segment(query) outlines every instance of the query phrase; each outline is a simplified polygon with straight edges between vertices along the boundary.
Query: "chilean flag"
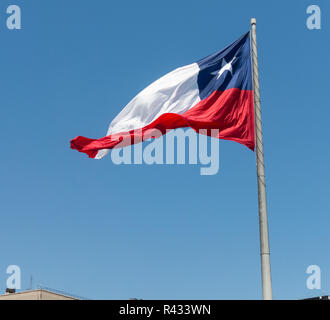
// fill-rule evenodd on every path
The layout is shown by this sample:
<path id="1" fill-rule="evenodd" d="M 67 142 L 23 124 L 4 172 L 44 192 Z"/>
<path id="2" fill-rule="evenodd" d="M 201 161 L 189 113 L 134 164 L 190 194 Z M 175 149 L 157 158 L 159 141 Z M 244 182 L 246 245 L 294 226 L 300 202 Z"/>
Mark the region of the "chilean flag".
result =
<path id="1" fill-rule="evenodd" d="M 71 148 L 86 153 L 89 157 L 99 159 L 106 155 L 109 150 L 116 147 L 123 147 L 122 141 L 126 140 L 126 145 L 137 143 L 150 138 L 152 129 L 156 129 L 163 134 L 169 130 L 181 127 L 192 127 L 197 133 L 201 128 L 211 136 L 211 129 L 217 129 L 217 138 L 235 141 L 244 145 L 254 151 L 255 145 L 254 113 L 251 62 L 250 31 L 222 50 L 206 57 L 196 62 L 176 69 L 157 80 L 147 87 L 131 100 L 110 124 L 107 135 L 99 139 L 92 139 L 79 136 L 71 140 Z"/>

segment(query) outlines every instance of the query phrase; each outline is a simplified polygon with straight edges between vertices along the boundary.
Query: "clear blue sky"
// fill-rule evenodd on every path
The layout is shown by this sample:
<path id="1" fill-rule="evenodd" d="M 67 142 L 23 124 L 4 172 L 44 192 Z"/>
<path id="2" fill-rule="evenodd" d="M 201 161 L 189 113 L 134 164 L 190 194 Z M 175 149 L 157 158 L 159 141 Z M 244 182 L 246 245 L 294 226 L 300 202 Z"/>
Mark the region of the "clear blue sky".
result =
<path id="1" fill-rule="evenodd" d="M 214 176 L 200 176 L 198 166 L 181 165 L 167 166 L 115 166 L 110 157 L 97 161 L 70 149 L 69 142 L 74 136 L 102 137 L 116 114 L 145 86 L 176 67 L 191 63 L 227 45 L 250 29 L 250 17 L 256 17 L 262 102 L 274 299 L 294 299 L 330 293 L 330 219 L 329 188 L 330 184 L 329 109 L 329 8 L 329 1 L 144 1 L 66 1 L 17 0 L 0 2 L 1 70 L 0 74 L 1 100 L 0 116 L 1 146 L 1 195 L 0 290 L 4 290 L 6 283 L 6 266 L 18 264 L 22 271 L 22 289 L 28 288 L 31 274 L 35 283 L 92 298 L 125 299 L 132 297 L 147 299 L 261 299 L 256 169 L 254 153 L 236 142 L 220 141 L 220 172 Z M 22 10 L 22 30 L 10 31 L 6 29 L 6 9 L 9 4 L 19 4 Z M 312 4 L 320 5 L 322 12 L 322 29 L 311 31 L 306 28 L 306 7 Z M 313 264 L 319 265 L 322 272 L 322 289 L 311 291 L 306 288 L 306 268 Z"/>

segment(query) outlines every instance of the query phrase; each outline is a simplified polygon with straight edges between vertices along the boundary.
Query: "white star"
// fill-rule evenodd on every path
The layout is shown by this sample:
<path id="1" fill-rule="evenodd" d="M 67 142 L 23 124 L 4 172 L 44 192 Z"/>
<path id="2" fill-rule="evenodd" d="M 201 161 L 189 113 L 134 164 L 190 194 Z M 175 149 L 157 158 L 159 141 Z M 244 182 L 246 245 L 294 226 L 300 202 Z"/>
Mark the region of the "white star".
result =
<path id="1" fill-rule="evenodd" d="M 230 71 L 232 75 L 232 64 L 236 57 L 235 55 L 231 61 L 227 63 L 225 59 L 223 59 L 222 64 L 223 65 L 219 71 L 214 71 L 216 72 L 210 73 L 216 75 L 217 73 L 217 77 L 216 80 L 218 80 L 224 72 L 228 70 L 229 71 Z"/>

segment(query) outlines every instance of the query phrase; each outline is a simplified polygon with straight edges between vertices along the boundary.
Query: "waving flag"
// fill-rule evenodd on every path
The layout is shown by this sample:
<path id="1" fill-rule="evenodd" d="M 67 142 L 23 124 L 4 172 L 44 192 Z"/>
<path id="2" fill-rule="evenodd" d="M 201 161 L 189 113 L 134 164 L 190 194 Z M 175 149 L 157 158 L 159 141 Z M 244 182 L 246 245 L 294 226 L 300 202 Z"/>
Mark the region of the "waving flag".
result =
<path id="1" fill-rule="evenodd" d="M 151 84 L 130 101 L 111 123 L 106 136 L 99 139 L 92 139 L 79 136 L 71 140 L 71 148 L 86 153 L 89 157 L 100 159 L 111 149 L 116 147 L 124 139 L 128 138 L 128 145 L 149 138 L 145 133 L 153 129 L 157 129 L 164 134 L 169 130 L 181 127 L 191 127 L 197 132 L 201 129 L 218 129 L 217 138 L 236 141 L 254 150 L 255 144 L 253 96 L 251 65 L 250 31 L 226 48 L 194 63 L 179 68 L 167 74 Z M 211 130 L 206 130 L 210 134 Z"/>

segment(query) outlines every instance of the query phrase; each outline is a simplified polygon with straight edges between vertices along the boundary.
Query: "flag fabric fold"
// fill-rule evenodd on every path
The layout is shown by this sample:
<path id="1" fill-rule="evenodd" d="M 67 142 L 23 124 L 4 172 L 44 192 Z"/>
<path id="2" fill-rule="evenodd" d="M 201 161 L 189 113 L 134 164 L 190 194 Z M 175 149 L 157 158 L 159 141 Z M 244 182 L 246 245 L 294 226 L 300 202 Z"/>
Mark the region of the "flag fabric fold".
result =
<path id="1" fill-rule="evenodd" d="M 122 141 L 127 141 L 125 145 L 136 143 L 150 138 L 149 132 L 156 128 L 163 134 L 172 129 L 190 127 L 197 132 L 201 129 L 218 129 L 217 138 L 235 141 L 244 145 L 254 151 L 255 145 L 255 135 L 251 62 L 250 35 L 249 32 L 224 49 L 194 63 L 176 69 L 157 80 L 143 90 L 128 103 L 111 123 L 106 136 L 99 139 L 92 139 L 79 136 L 71 140 L 71 148 L 87 154 L 89 157 L 99 159 L 106 155 L 109 150 L 118 146 L 123 146 Z"/>

